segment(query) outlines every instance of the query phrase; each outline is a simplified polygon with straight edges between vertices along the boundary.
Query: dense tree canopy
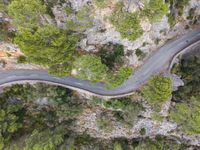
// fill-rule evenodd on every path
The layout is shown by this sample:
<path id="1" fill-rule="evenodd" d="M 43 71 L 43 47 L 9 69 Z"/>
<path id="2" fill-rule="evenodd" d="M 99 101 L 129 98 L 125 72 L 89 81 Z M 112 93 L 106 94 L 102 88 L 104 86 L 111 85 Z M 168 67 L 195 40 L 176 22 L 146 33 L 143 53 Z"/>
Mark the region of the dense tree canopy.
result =
<path id="1" fill-rule="evenodd" d="M 44 5 L 43 4 L 41 0 L 13 0 L 9 6 L 8 7 L 8 11 L 9 15 L 13 18 L 14 23 L 18 26 L 26 27 L 30 28 L 38 26 L 40 23 L 40 19 L 41 15 L 43 15 L 46 11 L 46 6 Z"/>
<path id="2" fill-rule="evenodd" d="M 82 104 L 80 100 L 74 96 L 70 90 L 59 87 L 52 86 L 41 84 L 31 85 L 28 84 L 24 85 L 17 85 L 4 89 L 4 93 L 0 94 L 0 149 L 12 150 L 16 145 L 16 149 L 28 150 L 51 150 L 49 149 L 55 150 L 58 146 L 62 145 L 64 136 L 67 134 L 67 126 L 73 123 L 80 114 L 82 110 Z M 27 138 L 22 138 L 25 136 Z"/>
<path id="3" fill-rule="evenodd" d="M 22 119 L 20 115 L 19 114 L 23 112 L 22 106 L 19 104 L 18 103 L 14 105 L 9 101 L 8 100 L 3 98 L 4 97 L 0 97 L 0 150 L 4 148 L 5 144 L 6 145 L 13 135 L 15 133 L 21 128 L 22 128 L 22 123 L 21 119 Z"/>
<path id="4" fill-rule="evenodd" d="M 173 93 L 174 95 L 173 99 L 178 100 L 187 100 L 191 98 L 192 97 L 196 97 L 198 100 L 200 97 L 200 88 L 198 88 L 200 84 L 200 72 L 199 68 L 200 64 L 200 53 L 198 48 L 195 54 L 193 54 L 185 55 L 181 60 L 179 66 L 174 67 L 173 72 L 181 76 L 184 82 L 185 86 L 179 87 L 178 91 L 176 91 Z"/>
<path id="5" fill-rule="evenodd" d="M 169 99 L 172 94 L 172 82 L 170 78 L 159 76 L 154 76 L 153 78 L 149 80 L 147 85 L 142 89 L 142 93 L 147 100 L 152 104 L 156 104 L 156 105 L 160 103 L 161 104 L 167 100 Z"/>
<path id="6" fill-rule="evenodd" d="M 89 80 L 95 82 L 100 81 L 104 81 L 107 75 L 108 68 L 103 64 L 102 63 L 100 57 L 93 55 L 84 55 L 75 60 L 74 66 L 79 72 L 78 77 L 82 79 Z"/>
<path id="7" fill-rule="evenodd" d="M 17 44 L 27 57 L 27 61 L 48 67 L 49 67 L 49 72 L 55 75 L 62 76 L 69 74 L 70 74 L 73 61 L 76 54 L 76 44 L 78 40 L 78 38 L 75 34 L 71 33 L 68 31 L 61 30 L 53 26 L 47 26 L 43 27 L 38 27 L 36 31 L 26 28 L 20 28 L 20 30 L 17 34 L 16 38 L 15 39 L 15 43 Z"/>
<path id="8" fill-rule="evenodd" d="M 180 87 L 179 87 L 177 91 L 173 92 L 173 100 L 176 102 L 180 102 L 182 103 L 177 103 L 176 106 L 171 109 L 170 114 L 170 119 L 174 121 L 179 124 L 181 129 L 185 132 L 189 134 L 200 134 L 200 100 L 199 102 L 200 94 L 200 87 L 199 89 L 200 81 L 200 72 L 199 68 L 200 64 L 200 57 L 199 48 L 197 48 L 197 49 L 188 54 L 184 55 L 182 59 L 180 61 L 180 65 L 177 66 L 177 65 L 173 68 L 173 72 L 181 76 L 185 84 L 184 86 Z"/>
<path id="9" fill-rule="evenodd" d="M 53 130 L 47 129 L 43 131 L 34 130 L 31 135 L 27 138 L 25 142 L 25 146 L 23 150 L 55 150 L 57 147 L 58 146 L 62 144 L 64 140 L 64 136 L 66 133 L 65 129 L 63 128 L 59 128 L 59 127 Z"/>
<path id="10" fill-rule="evenodd" d="M 180 103 L 176 104 L 176 105 L 170 112 L 170 118 L 173 122 L 174 121 L 180 125 L 182 130 L 183 131 L 188 134 L 194 135 L 196 134 L 200 134 L 200 104 L 199 99 L 197 99 L 193 97 L 193 99 L 192 97 L 188 103 Z"/>
<path id="11" fill-rule="evenodd" d="M 123 58 L 125 54 L 124 53 L 124 47 L 123 45 L 108 43 L 110 44 L 105 45 L 102 47 L 101 48 L 99 52 L 99 55 L 101 58 L 102 63 L 106 65 L 110 69 L 114 69 L 115 65 L 120 66 L 123 64 Z"/>

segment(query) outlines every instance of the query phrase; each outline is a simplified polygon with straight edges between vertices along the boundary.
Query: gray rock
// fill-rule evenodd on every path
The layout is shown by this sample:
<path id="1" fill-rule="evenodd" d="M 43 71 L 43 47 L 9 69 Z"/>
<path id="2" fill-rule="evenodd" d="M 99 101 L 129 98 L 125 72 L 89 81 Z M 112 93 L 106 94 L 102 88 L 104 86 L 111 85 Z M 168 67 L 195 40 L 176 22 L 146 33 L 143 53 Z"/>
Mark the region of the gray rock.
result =
<path id="1" fill-rule="evenodd" d="M 70 4 L 71 2 L 71 7 L 75 10 L 77 11 L 84 7 L 86 5 L 90 5 L 91 4 L 91 0 L 69 0 Z"/>
<path id="2" fill-rule="evenodd" d="M 183 86 L 184 86 L 184 82 L 182 81 L 180 77 L 175 74 L 173 74 L 171 75 L 172 83 L 172 90 L 174 91 L 178 90 L 178 87 Z"/>
<path id="3" fill-rule="evenodd" d="M 57 5 L 53 7 L 52 10 L 55 17 L 55 19 L 56 23 L 59 28 L 66 29 L 67 18 L 67 14 L 65 12 L 64 8 L 62 6 L 58 5 Z"/>

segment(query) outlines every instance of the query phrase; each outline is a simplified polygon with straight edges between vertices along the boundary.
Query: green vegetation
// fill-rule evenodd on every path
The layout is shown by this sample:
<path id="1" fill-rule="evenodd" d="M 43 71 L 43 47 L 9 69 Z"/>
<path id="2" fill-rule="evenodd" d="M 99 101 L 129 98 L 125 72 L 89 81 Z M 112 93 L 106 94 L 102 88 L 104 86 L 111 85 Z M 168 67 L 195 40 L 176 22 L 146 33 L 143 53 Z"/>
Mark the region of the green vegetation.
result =
<path id="1" fill-rule="evenodd" d="M 199 68 L 200 62 L 200 55 L 198 47 L 195 52 L 191 52 L 191 54 L 184 55 L 180 62 L 180 65 L 175 67 L 173 70 L 173 72 L 181 76 L 185 84 L 184 86 L 180 87 L 179 87 L 178 91 L 173 92 L 173 100 L 177 102 L 181 102 L 182 103 L 177 103 L 175 107 L 170 111 L 170 119 L 178 123 L 179 124 L 181 129 L 188 134 L 199 134 L 200 132 L 200 104 L 199 100 L 200 96 L 200 87 L 199 89 L 200 81 L 200 72 Z"/>
<path id="2" fill-rule="evenodd" d="M 164 117 L 160 114 L 156 112 L 154 112 L 152 116 L 152 118 L 154 121 L 163 122 Z"/>
<path id="3" fill-rule="evenodd" d="M 196 98 L 191 98 L 189 102 L 187 103 L 180 103 L 176 104 L 175 108 L 173 108 L 170 112 L 170 119 L 174 121 L 180 125 L 181 125 L 181 128 L 185 133 L 193 135 L 196 134 L 200 134 L 200 104 L 199 100 L 195 99 Z"/>
<path id="4" fill-rule="evenodd" d="M 184 14 L 183 13 L 185 6 L 187 6 L 187 5 L 189 1 L 190 0 L 168 0 L 171 8 L 174 8 L 171 10 L 173 11 L 169 13 L 168 16 L 168 21 L 171 27 L 173 27 L 177 22 L 179 18 L 180 17 Z M 175 9 L 177 10 L 174 10 Z"/>
<path id="5" fill-rule="evenodd" d="M 174 14 L 168 14 L 168 22 L 170 26 L 171 27 L 175 26 L 177 22 L 177 21 Z"/>
<path id="6" fill-rule="evenodd" d="M 75 47 L 76 49 L 76 44 L 78 40 L 78 38 L 75 34 L 71 33 L 68 31 L 61 30 L 53 26 L 47 26 L 43 27 L 39 27 L 34 33 L 31 29 L 25 28 L 20 28 L 20 31 L 18 32 L 14 41 L 17 44 L 27 57 L 27 61 L 30 62 L 48 67 L 50 73 L 59 76 L 64 76 L 70 74 L 73 61 L 76 54 Z"/>
<path id="7" fill-rule="evenodd" d="M 68 11 L 68 14 L 73 13 L 71 12 L 75 13 L 77 15 L 73 16 L 76 18 L 76 21 L 75 21 L 72 19 L 68 21 L 66 25 L 68 30 L 71 30 L 77 32 L 81 34 L 87 29 L 92 27 L 94 23 L 93 22 L 94 17 L 93 17 L 92 13 L 93 15 L 92 9 L 87 6 L 84 7 L 80 10 L 76 12 L 72 10 L 65 10 Z"/>
<path id="8" fill-rule="evenodd" d="M 95 99 L 91 100 L 91 104 L 94 108 L 94 106 L 102 107 L 107 110 L 112 110 L 113 117 L 119 122 L 122 124 L 126 125 L 131 126 L 135 123 L 138 118 L 139 115 L 143 109 L 142 105 L 141 105 L 138 103 L 132 101 L 131 98 L 127 97 L 122 97 L 124 98 L 113 99 L 109 99 L 111 100 L 107 101 L 97 98 L 93 98 Z M 102 115 L 105 116 L 105 114 Z"/>
<path id="9" fill-rule="evenodd" d="M 107 75 L 108 68 L 103 64 L 102 63 L 100 57 L 93 55 L 82 55 L 84 56 L 80 56 L 74 63 L 74 67 L 79 71 L 79 73 L 77 77 L 85 80 L 89 80 L 93 82 L 95 82 L 104 81 Z"/>
<path id="10" fill-rule="evenodd" d="M 154 106 L 155 106 L 155 108 L 159 110 L 160 105 L 161 105 L 169 99 L 172 94 L 172 82 L 170 78 L 159 76 L 154 76 L 153 78 L 149 80 L 147 85 L 142 89 L 142 94 L 146 99 L 147 100 Z"/>
<path id="11" fill-rule="evenodd" d="M 93 55 L 89 55 L 89 54 L 87 55 L 83 55 L 76 59 L 74 63 L 74 70 L 75 68 L 78 72 L 78 73 L 77 77 L 84 80 L 89 80 L 93 82 L 103 82 L 107 84 L 108 89 L 111 89 L 116 87 L 120 85 L 126 80 L 127 80 L 130 75 L 132 74 L 133 70 L 131 67 L 121 67 L 118 72 L 110 72 L 108 68 L 105 64 L 103 64 L 100 57 Z"/>
<path id="12" fill-rule="evenodd" d="M 133 149 L 136 150 L 160 150 L 164 149 L 169 150 L 182 150 L 186 148 L 184 142 L 182 145 L 182 143 L 180 144 L 175 141 L 174 141 L 170 139 L 168 139 L 164 137 L 159 136 L 154 139 L 151 139 L 147 138 L 139 142 L 137 146 Z"/>
<path id="13" fill-rule="evenodd" d="M 102 8 L 104 8 L 108 5 L 109 1 L 110 0 L 94 0 L 95 3 L 97 7 Z"/>
<path id="14" fill-rule="evenodd" d="M 158 20 L 162 19 L 163 16 L 167 14 L 168 10 L 168 5 L 163 2 L 165 1 L 161 0 L 150 0 L 148 4 L 146 1 L 144 9 L 142 13 L 143 15 L 148 17 L 148 18 L 152 23 L 155 22 L 160 21 Z"/>
<path id="15" fill-rule="evenodd" d="M 141 128 L 140 133 L 140 135 L 144 136 L 146 133 L 146 129 L 145 128 Z"/>
<path id="16" fill-rule="evenodd" d="M 8 7 L 8 14 L 13 18 L 14 24 L 21 27 L 34 28 L 40 25 L 40 19 L 41 15 L 43 15 L 46 11 L 46 6 L 42 4 L 42 1 L 40 0 L 13 0 L 9 6 Z"/>
<path id="17" fill-rule="evenodd" d="M 17 59 L 17 63 L 26 63 L 27 62 L 26 57 L 21 55 L 21 57 L 20 55 Z"/>
<path id="18" fill-rule="evenodd" d="M 140 25 L 140 22 L 138 13 L 129 13 L 123 9 L 124 5 L 122 2 L 120 2 L 116 4 L 115 9 L 110 18 L 111 23 L 115 26 L 117 31 L 121 33 L 121 36 L 124 38 L 128 38 L 126 39 L 131 40 L 133 41 L 139 37 L 143 34 L 143 31 Z"/>
<path id="19" fill-rule="evenodd" d="M 182 78 L 184 82 L 185 86 L 179 87 L 178 91 L 174 92 L 173 95 L 175 96 L 172 98 L 178 101 L 179 100 L 188 100 L 192 98 L 190 97 L 194 97 L 198 99 L 200 98 L 200 88 L 198 88 L 200 84 L 200 70 L 198 69 L 200 64 L 200 53 L 197 51 L 199 50 L 198 47 L 195 53 L 196 54 L 189 54 L 187 57 L 186 55 L 181 59 L 180 64 L 179 66 L 174 67 L 173 72 L 174 73 L 175 73 L 182 77 Z"/>
<path id="20" fill-rule="evenodd" d="M 5 12 L 3 13 L 7 12 L 7 4 L 2 0 L 0 2 L 0 12 Z"/>
<path id="21" fill-rule="evenodd" d="M 24 150 L 55 150 L 57 146 L 61 145 L 62 144 L 64 139 L 63 139 L 66 132 L 63 127 L 62 129 L 57 128 L 54 130 L 49 130 L 49 129 L 42 131 L 34 130 L 31 135 L 27 138 L 25 142 L 25 146 Z"/>
<path id="22" fill-rule="evenodd" d="M 16 34 L 14 41 L 19 47 L 25 55 L 25 57 L 19 57 L 18 62 L 21 63 L 33 63 L 47 67 L 50 74 L 62 77 L 62 76 L 71 75 L 72 69 L 76 69 L 78 73 L 77 77 L 81 79 L 88 80 L 95 82 L 103 82 L 107 84 L 110 89 L 118 86 L 122 84 L 131 74 L 133 70 L 129 67 L 123 67 L 123 57 L 124 55 L 123 46 L 119 45 L 112 45 L 101 49 L 99 56 L 91 55 L 87 54 L 82 56 L 78 54 L 76 46 L 80 38 L 82 33 L 87 29 L 93 27 L 93 21 L 92 10 L 87 6 L 80 10 L 76 12 L 72 9 L 66 10 L 69 16 L 69 18 L 73 18 L 72 14 L 75 14 L 76 22 L 72 19 L 67 21 L 67 30 L 60 29 L 53 25 L 41 24 L 41 16 L 48 12 L 47 8 L 51 8 L 56 1 L 52 1 L 49 3 L 43 3 L 39 0 L 28 1 L 20 0 L 13 0 L 9 6 L 8 10 L 9 14 L 13 19 L 15 24 L 19 30 Z M 110 72 L 107 68 L 112 69 Z M 105 51 L 109 49 L 109 51 Z"/>
<path id="23" fill-rule="evenodd" d="M 0 149 L 5 150 L 77 150 L 81 150 L 85 149 L 90 150 L 99 149 L 106 150 L 110 149 L 119 150 L 155 150 L 166 149 L 181 150 L 186 148 L 185 142 L 178 140 L 180 139 L 173 140 L 160 136 L 153 139 L 146 138 L 144 137 L 132 140 L 124 138 L 114 138 L 110 140 L 106 139 L 96 138 L 90 136 L 88 130 L 82 133 L 74 131 L 74 127 L 80 126 L 82 124 L 76 124 L 76 119 L 79 118 L 81 108 L 86 110 L 98 107 L 101 112 L 100 116 L 97 116 L 97 123 L 102 130 L 106 133 L 112 130 L 112 125 L 115 123 L 121 126 L 121 123 L 126 123 L 128 118 L 131 124 L 136 120 L 142 108 L 139 104 L 133 101 L 128 97 L 116 99 L 112 99 L 108 101 L 96 98 L 97 103 L 94 105 L 88 105 L 85 99 L 77 97 L 73 92 L 67 89 L 41 84 L 32 85 L 26 84 L 24 85 L 15 85 L 4 89 L 0 96 Z M 125 119 L 120 123 L 115 115 L 116 113 L 120 114 L 120 117 Z M 140 135 L 145 135 L 146 130 L 141 128 Z M 194 106 L 200 108 L 199 102 L 195 100 Z M 68 113 L 61 108 L 65 107 Z M 193 119 L 190 123 L 194 125 Z M 188 103 L 190 108 L 192 103 Z M 134 115 L 136 119 L 132 119 Z M 128 114 L 125 112 L 131 112 Z M 189 116 L 189 114 L 184 116 Z"/>
<path id="24" fill-rule="evenodd" d="M 116 74 L 112 72 L 111 72 L 109 77 L 108 80 L 107 85 L 108 83 L 107 87 L 108 89 L 112 89 L 119 86 L 125 82 L 130 76 L 132 73 L 133 75 L 133 68 L 131 67 L 121 67 L 117 73 Z"/>
<path id="25" fill-rule="evenodd" d="M 123 150 L 121 144 L 116 142 L 114 144 L 114 150 Z"/>
<path id="26" fill-rule="evenodd" d="M 174 3 L 175 6 L 178 10 L 178 15 L 181 16 L 182 16 L 184 8 L 184 7 L 188 5 L 189 0 L 176 0 L 174 1 L 170 0 L 171 3 Z"/>
<path id="27" fill-rule="evenodd" d="M 109 69 L 113 69 L 115 66 L 116 65 L 121 66 L 123 63 L 124 52 L 124 48 L 123 45 L 113 44 L 109 43 L 108 45 L 104 45 L 100 50 L 99 55 L 101 58 L 101 62 L 106 65 Z"/>
<path id="28" fill-rule="evenodd" d="M 13 105 L 9 103 L 10 102 L 6 100 L 1 97 L 0 98 L 0 104 L 1 102 L 0 109 L 0 149 L 3 149 L 6 144 L 8 144 L 9 140 L 12 138 L 13 134 L 15 134 L 21 127 L 22 129 L 22 123 L 21 119 L 23 118 L 19 114 L 23 112 L 22 107 L 20 104 Z"/>
<path id="29" fill-rule="evenodd" d="M 146 53 L 145 53 L 139 49 L 138 50 L 137 48 L 135 53 L 139 59 L 139 60 L 143 60 L 146 56 Z"/>
<path id="30" fill-rule="evenodd" d="M 149 80 L 147 85 L 146 85 L 142 91 L 143 94 L 146 99 L 149 100 L 150 103 L 158 103 L 162 102 L 161 103 L 166 101 L 172 94 L 172 82 L 170 78 L 159 76 L 154 76 L 153 78 Z"/>
<path id="31" fill-rule="evenodd" d="M 115 7 L 115 9 L 112 14 L 110 18 L 111 23 L 115 26 L 117 31 L 120 32 L 122 37 L 133 41 L 140 37 L 143 33 L 143 30 L 140 25 L 140 18 L 144 18 L 147 17 L 152 23 L 155 22 L 160 21 L 164 15 L 166 15 L 168 11 L 168 5 L 163 2 L 163 0 L 150 0 L 148 3 L 146 0 L 145 6 L 143 10 L 132 13 L 130 13 L 125 10 L 123 2 L 118 2 Z"/>
<path id="32" fill-rule="evenodd" d="M 8 41 L 9 37 L 8 30 L 8 24 L 6 23 L 0 23 L 0 41 Z"/>
<path id="33" fill-rule="evenodd" d="M 73 96 L 71 91 L 67 89 L 41 84 L 37 84 L 33 86 L 27 84 L 25 85 L 15 85 L 9 88 L 4 89 L 4 94 L 3 92 L 0 96 L 0 149 L 11 149 L 15 144 L 16 149 L 31 150 L 45 150 L 56 149 L 58 145 L 60 146 L 64 141 L 64 137 L 67 133 L 66 127 L 72 124 L 74 120 L 78 117 L 81 112 L 82 108 L 82 104 L 80 100 Z M 22 144 L 24 146 L 22 149 Z"/>
<path id="34" fill-rule="evenodd" d="M 102 115 L 97 118 L 97 122 L 98 128 L 107 132 L 111 132 L 112 130 L 113 125 L 110 117 L 105 115 L 106 114 L 100 114 Z"/>

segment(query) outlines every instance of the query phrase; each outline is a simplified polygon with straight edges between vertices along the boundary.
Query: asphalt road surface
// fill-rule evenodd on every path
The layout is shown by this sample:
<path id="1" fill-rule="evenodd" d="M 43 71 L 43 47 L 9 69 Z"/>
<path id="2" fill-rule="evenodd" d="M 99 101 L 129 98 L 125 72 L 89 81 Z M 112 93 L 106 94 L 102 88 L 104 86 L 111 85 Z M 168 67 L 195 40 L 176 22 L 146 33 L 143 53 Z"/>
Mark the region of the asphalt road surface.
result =
<path id="1" fill-rule="evenodd" d="M 4 86 L 15 82 L 30 81 L 36 81 L 56 84 L 57 85 L 73 89 L 78 89 L 82 90 L 99 95 L 108 96 L 118 96 L 125 95 L 131 93 L 139 88 L 152 76 L 158 73 L 167 68 L 174 56 L 184 50 L 188 47 L 197 42 L 200 41 L 200 29 L 193 31 L 175 41 L 172 41 L 166 44 L 154 53 L 144 64 L 144 65 L 139 68 L 135 71 L 133 75 L 119 87 L 115 89 L 111 90 L 106 90 L 104 84 L 100 83 L 95 84 L 85 81 L 71 77 L 65 77 L 61 78 L 48 75 L 47 71 L 41 70 L 22 70 L 2 71 L 0 73 L 0 86 Z"/>

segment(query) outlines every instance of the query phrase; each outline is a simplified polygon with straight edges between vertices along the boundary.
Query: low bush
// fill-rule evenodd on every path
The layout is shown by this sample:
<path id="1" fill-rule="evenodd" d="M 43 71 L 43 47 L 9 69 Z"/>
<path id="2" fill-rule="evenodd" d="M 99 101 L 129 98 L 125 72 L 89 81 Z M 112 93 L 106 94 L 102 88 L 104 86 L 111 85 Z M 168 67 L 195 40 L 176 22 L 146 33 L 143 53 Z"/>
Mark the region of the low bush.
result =
<path id="1" fill-rule="evenodd" d="M 140 25 L 140 21 L 138 13 L 130 13 L 124 10 L 124 6 L 123 2 L 120 2 L 116 4 L 115 9 L 112 14 L 110 18 L 111 23 L 115 26 L 117 31 L 120 32 L 122 37 L 132 41 L 136 40 L 139 37 L 143 34 L 143 31 Z"/>
<path id="2" fill-rule="evenodd" d="M 195 135 L 200 134 L 200 104 L 199 100 L 194 97 L 192 97 L 189 102 L 179 103 L 177 103 L 175 107 L 171 109 L 169 117 L 170 117 L 171 121 L 173 121 L 180 125 L 181 130 L 190 135 Z"/>
<path id="3" fill-rule="evenodd" d="M 78 72 L 78 73 L 77 77 L 84 80 L 89 80 L 93 82 L 103 82 L 107 78 L 107 74 L 108 68 L 107 69 L 106 65 L 102 64 L 100 57 L 93 55 L 82 55 L 84 56 L 80 56 L 74 63 L 74 67 Z"/>
<path id="4" fill-rule="evenodd" d="M 160 21 L 160 18 L 161 20 L 163 16 L 167 14 L 169 9 L 167 8 L 170 7 L 166 4 L 165 4 L 163 0 L 150 0 L 148 4 L 146 1 L 144 9 L 142 13 L 143 15 L 148 17 L 148 18 L 152 23 L 155 22 Z"/>
<path id="5" fill-rule="evenodd" d="M 155 76 L 149 80 L 147 85 L 142 89 L 142 93 L 147 100 L 151 103 L 153 104 L 158 103 L 162 103 L 169 99 L 171 95 L 172 97 L 172 82 L 170 78 L 159 76 Z"/>
<path id="6" fill-rule="evenodd" d="M 110 0 L 94 0 L 95 4 L 98 8 L 105 8 L 108 4 Z"/>
<path id="7" fill-rule="evenodd" d="M 109 75 L 109 79 L 108 77 L 106 84 L 107 82 L 107 87 L 108 89 L 112 89 L 117 87 L 121 85 L 129 78 L 132 73 L 133 75 L 133 68 L 131 67 L 121 67 L 119 71 L 116 73 L 110 72 Z"/>
<path id="8" fill-rule="evenodd" d="M 42 16 L 46 11 L 46 7 L 41 0 L 13 0 L 9 6 L 8 7 L 8 13 L 13 19 L 13 23 L 17 26 L 29 28 L 34 28 L 40 25 L 41 14 Z"/>

